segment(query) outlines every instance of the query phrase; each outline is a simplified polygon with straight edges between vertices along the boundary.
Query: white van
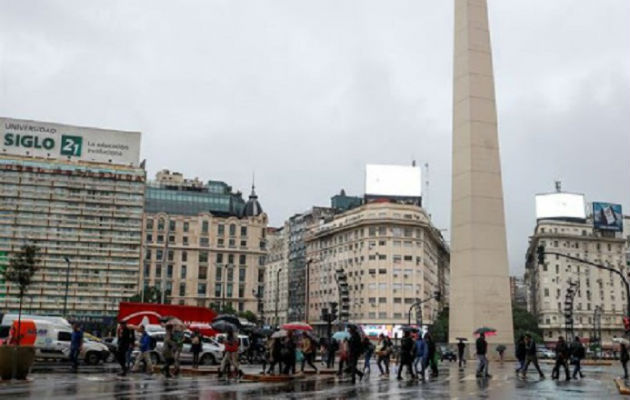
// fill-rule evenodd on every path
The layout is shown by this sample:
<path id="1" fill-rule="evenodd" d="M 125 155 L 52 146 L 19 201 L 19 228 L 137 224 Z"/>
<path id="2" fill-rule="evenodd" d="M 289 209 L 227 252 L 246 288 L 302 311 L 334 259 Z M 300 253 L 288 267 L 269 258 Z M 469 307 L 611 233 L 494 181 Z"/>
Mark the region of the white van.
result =
<path id="1" fill-rule="evenodd" d="M 22 321 L 30 321 L 34 323 L 36 330 L 36 337 L 33 345 L 36 350 L 35 355 L 37 359 L 53 359 L 68 360 L 70 356 L 70 347 L 71 343 L 72 327 L 66 319 L 59 317 L 55 317 L 32 315 L 25 314 L 21 318 Z M 84 337 L 83 345 L 79 356 L 86 364 L 93 365 L 105 360 L 109 357 L 109 350 L 104 344 L 92 341 Z M 5 314 L 0 323 L 0 340 L 4 340 L 8 335 L 11 327 L 18 318 L 18 314 Z"/>

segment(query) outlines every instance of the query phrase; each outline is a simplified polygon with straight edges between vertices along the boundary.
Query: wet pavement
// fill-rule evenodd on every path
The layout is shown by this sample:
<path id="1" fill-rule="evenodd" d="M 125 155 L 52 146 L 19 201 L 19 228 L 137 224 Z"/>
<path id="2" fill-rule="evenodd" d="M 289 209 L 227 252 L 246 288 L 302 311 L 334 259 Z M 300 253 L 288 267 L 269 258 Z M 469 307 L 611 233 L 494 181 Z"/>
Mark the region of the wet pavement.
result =
<path id="1" fill-rule="evenodd" d="M 525 380 L 514 375 L 512 362 L 504 365 L 491 365 L 492 379 L 476 379 L 473 364 L 461 372 L 454 364 L 441 365 L 439 377 L 425 382 L 396 381 L 394 375 L 389 379 L 381 379 L 373 375 L 368 379 L 354 385 L 349 382 L 340 382 L 328 375 L 308 376 L 301 380 L 288 383 L 276 383 L 220 381 L 216 375 L 198 376 L 181 376 L 172 380 L 156 375 L 135 374 L 122 378 L 111 372 L 111 367 L 90 367 L 77 374 L 62 372 L 34 372 L 28 382 L 0 383 L 0 398 L 15 399 L 197 399 L 224 400 L 259 399 L 339 400 L 346 399 L 461 399 L 475 398 L 494 399 L 556 399 L 560 398 L 591 399 L 620 396 L 612 380 L 619 375 L 620 368 L 616 362 L 613 366 L 584 367 L 585 378 L 577 381 L 559 382 L 549 379 L 551 368 L 548 364 L 542 367 L 549 378 L 541 381 L 535 373 Z M 247 372 L 255 372 L 254 368 L 245 368 Z"/>

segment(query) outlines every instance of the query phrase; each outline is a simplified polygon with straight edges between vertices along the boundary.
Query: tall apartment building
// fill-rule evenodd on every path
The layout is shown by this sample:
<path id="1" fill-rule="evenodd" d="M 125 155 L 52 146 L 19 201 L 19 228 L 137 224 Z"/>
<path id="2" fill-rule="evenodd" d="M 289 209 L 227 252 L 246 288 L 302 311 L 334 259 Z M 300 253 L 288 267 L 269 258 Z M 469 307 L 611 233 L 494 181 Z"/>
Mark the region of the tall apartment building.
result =
<path id="1" fill-rule="evenodd" d="M 147 184 L 145 211 L 143 226 L 143 267 L 141 273 L 142 288 L 157 287 L 166 299 L 174 304 L 193 305 L 221 309 L 229 307 L 239 312 L 250 311 L 260 315 L 262 306 L 264 272 L 263 268 L 266 246 L 267 215 L 263 212 L 253 187 L 248 202 L 244 201 L 241 194 L 232 192 L 232 188 L 223 182 L 211 181 L 204 183 L 197 179 L 186 179 L 180 174 L 165 170 L 157 173 L 156 180 Z"/>
<path id="2" fill-rule="evenodd" d="M 64 314 L 72 320 L 107 324 L 112 322 L 117 314 L 119 302 L 127 299 L 137 292 L 141 250 L 141 227 L 144 202 L 145 170 L 139 165 L 140 133 L 107 130 L 33 121 L 0 118 L 0 134 L 2 138 L 0 161 L 0 251 L 10 258 L 23 244 L 32 243 L 39 248 L 40 259 L 39 268 L 25 298 L 24 311 L 34 314 L 57 315 Z M 0 307 L 3 312 L 18 311 L 17 287 L 8 282 L 0 283 Z"/>
<path id="3" fill-rule="evenodd" d="M 620 278 L 614 273 L 554 254 L 545 255 L 543 265 L 538 265 L 537 252 L 538 246 L 544 246 L 546 252 L 550 252 L 568 255 L 613 268 L 628 277 L 627 241 L 622 233 L 598 228 L 594 224 L 593 215 L 575 215 L 568 217 L 564 216 L 539 218 L 529 243 L 525 276 L 528 310 L 538 317 L 539 326 L 543 332 L 545 342 L 554 343 L 558 336 L 565 336 L 566 319 L 565 314 L 565 302 L 571 281 L 577 291 L 573 300 L 573 326 L 575 334 L 587 340 L 592 337 L 600 337 L 603 346 L 611 346 L 613 337 L 623 335 L 623 327 L 622 318 L 627 308 L 627 294 Z"/>
<path id="4" fill-rule="evenodd" d="M 347 283 L 349 302 L 349 318 L 352 322 L 373 327 L 378 331 L 391 331 L 393 326 L 407 324 L 409 307 L 419 300 L 433 297 L 438 290 L 442 295 L 441 302 L 429 301 L 422 305 L 422 324 L 430 324 L 448 299 L 449 263 L 449 250 L 440 233 L 432 224 L 425 210 L 417 205 L 388 202 L 372 202 L 347 211 L 310 230 L 306 238 L 306 257 L 309 262 L 307 274 L 309 278 L 308 319 L 322 331 L 325 324 L 321 319 L 321 311 L 332 301 L 340 302 L 340 281 Z M 415 312 L 411 320 L 416 322 Z"/>
<path id="5" fill-rule="evenodd" d="M 267 247 L 268 251 L 265 262 L 265 279 L 263 303 L 264 303 L 264 317 L 265 323 L 274 326 L 278 326 L 284 323 L 288 322 L 287 316 L 288 304 L 288 278 L 289 274 L 288 263 L 288 242 L 285 227 L 275 229 L 273 228 L 268 228 L 267 239 Z"/>
<path id="6" fill-rule="evenodd" d="M 511 276 L 509 277 L 510 289 L 510 295 L 512 306 L 520 307 L 526 309 L 527 307 L 527 294 L 525 285 L 522 277 Z"/>
<path id="7" fill-rule="evenodd" d="M 314 207 L 306 212 L 292 216 L 285 225 L 285 232 L 288 242 L 288 311 L 288 320 L 293 321 L 300 321 L 306 319 L 306 268 L 307 263 L 305 237 L 309 230 L 322 224 L 327 218 L 331 218 L 336 212 L 334 209 L 325 207 Z"/>

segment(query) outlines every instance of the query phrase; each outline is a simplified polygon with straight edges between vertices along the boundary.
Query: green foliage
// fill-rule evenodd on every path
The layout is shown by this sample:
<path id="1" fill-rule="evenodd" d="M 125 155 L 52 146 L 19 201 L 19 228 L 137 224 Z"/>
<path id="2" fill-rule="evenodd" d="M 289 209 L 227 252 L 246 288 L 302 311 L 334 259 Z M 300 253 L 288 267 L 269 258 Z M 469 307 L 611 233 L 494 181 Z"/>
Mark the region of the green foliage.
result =
<path id="1" fill-rule="evenodd" d="M 516 341 L 521 336 L 529 333 L 537 343 L 543 343 L 542 334 L 542 330 L 538 326 L 537 318 L 525 309 L 514 305 L 512 308 L 513 323 L 514 335 Z"/>
<path id="2" fill-rule="evenodd" d="M 5 281 L 15 284 L 19 289 L 19 294 L 20 302 L 31 284 L 34 276 L 38 269 L 39 260 L 36 258 L 39 250 L 36 245 L 26 244 L 21 247 L 20 251 L 16 253 L 10 258 L 9 263 L 3 273 Z"/>
<path id="3" fill-rule="evenodd" d="M 448 342 L 449 320 L 449 307 L 444 307 L 442 311 L 437 315 L 436 319 L 433 324 L 430 328 L 430 332 L 434 342 L 439 343 L 444 343 Z"/>
<path id="4" fill-rule="evenodd" d="M 253 323 L 257 322 L 257 316 L 251 311 L 244 311 L 246 312 L 241 312 L 237 315 L 241 318 L 244 318 L 250 322 L 254 322 Z"/>
<path id="5" fill-rule="evenodd" d="M 154 303 L 158 304 L 161 303 L 162 295 L 160 288 L 155 286 L 146 287 L 143 293 L 138 293 L 129 299 L 130 302 L 149 303 Z M 165 303 L 170 303 L 170 297 L 167 292 L 165 298 Z"/>

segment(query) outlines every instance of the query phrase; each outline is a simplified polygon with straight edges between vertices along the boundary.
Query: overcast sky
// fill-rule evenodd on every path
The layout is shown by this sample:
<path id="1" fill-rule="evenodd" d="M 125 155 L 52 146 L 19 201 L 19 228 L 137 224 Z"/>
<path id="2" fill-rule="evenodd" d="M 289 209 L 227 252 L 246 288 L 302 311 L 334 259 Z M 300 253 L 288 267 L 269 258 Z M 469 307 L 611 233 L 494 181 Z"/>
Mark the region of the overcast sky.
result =
<path id="1" fill-rule="evenodd" d="M 150 176 L 163 167 L 194 177 L 223 180 L 248 194 L 253 170 L 261 202 L 273 226 L 313 205 L 327 205 L 330 197 L 344 187 L 349 194 L 362 194 L 365 163 L 410 163 L 412 159 L 430 164 L 428 207 L 438 228 L 450 229 L 453 0 L 308 1 L 294 0 L 138 1 L 0 0 L 0 115 L 105 128 L 143 131 L 142 157 L 147 159 Z M 630 210 L 630 1 L 622 0 L 489 0 L 511 273 L 521 273 L 528 239 L 535 224 L 534 194 L 552 190 L 554 180 L 562 180 L 564 190 L 585 193 L 588 199 L 620 202 Z"/>

